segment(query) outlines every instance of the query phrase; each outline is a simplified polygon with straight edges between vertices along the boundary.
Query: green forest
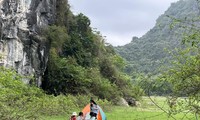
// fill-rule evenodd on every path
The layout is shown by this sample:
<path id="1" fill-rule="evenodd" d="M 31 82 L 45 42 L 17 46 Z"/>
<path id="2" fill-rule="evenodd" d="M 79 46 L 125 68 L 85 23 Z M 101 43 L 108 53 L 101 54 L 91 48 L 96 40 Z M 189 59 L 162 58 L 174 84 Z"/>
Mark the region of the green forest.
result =
<path id="1" fill-rule="evenodd" d="M 140 96 L 134 92 L 136 88 L 131 84 L 129 77 L 125 74 L 121 72 L 123 68 L 124 64 L 123 59 L 115 53 L 114 48 L 110 45 L 105 45 L 104 40 L 99 32 L 94 32 L 90 26 L 90 20 L 85 15 L 81 13 L 77 15 L 73 15 L 68 5 L 65 0 L 64 0 L 57 3 L 57 19 L 55 25 L 49 26 L 49 28 L 44 31 L 43 35 L 50 44 L 49 59 L 47 69 L 44 75 L 44 78 L 42 83 L 42 87 L 48 94 L 52 94 L 56 95 L 65 94 L 63 95 L 71 94 L 76 95 L 80 94 L 87 95 L 92 95 L 96 96 L 101 99 L 106 99 L 113 102 L 118 101 L 119 97 L 129 98 L 130 97 L 136 97 Z"/>
<path id="2" fill-rule="evenodd" d="M 173 3 L 170 8 L 167 9 L 163 15 L 160 16 L 156 21 L 156 22 L 155 26 L 146 33 L 146 34 L 139 38 L 135 37 L 133 37 L 131 42 L 123 46 L 119 46 L 115 47 L 116 52 L 121 56 L 127 61 L 127 64 L 125 70 L 126 73 L 131 74 L 135 72 L 155 75 L 162 71 L 164 65 L 169 65 L 169 61 L 172 60 L 172 55 L 170 54 L 174 49 L 183 47 L 184 45 L 182 43 L 183 38 L 189 34 L 191 34 L 195 31 L 190 28 L 195 21 L 197 22 L 199 17 L 198 3 L 194 0 L 189 0 L 185 1 L 181 0 L 176 3 Z M 181 21 L 185 23 L 184 25 L 176 24 L 180 22 Z"/>
<path id="3" fill-rule="evenodd" d="M 158 18 L 154 27 L 147 32 L 146 34 L 139 38 L 137 37 L 133 37 L 131 42 L 123 46 L 118 46 L 114 48 L 117 53 L 126 61 L 124 72 L 131 76 L 133 84 L 138 85 L 144 90 L 146 94 L 155 95 L 168 95 L 172 93 L 172 85 L 167 81 L 161 81 L 157 80 L 160 76 L 162 74 L 167 71 L 173 67 L 175 62 L 179 61 L 178 57 L 182 56 L 184 49 L 191 48 L 198 45 L 199 37 L 198 39 L 199 29 L 199 2 L 195 0 L 182 0 L 172 4 L 165 13 Z"/>
<path id="4" fill-rule="evenodd" d="M 112 107 L 118 110 L 120 98 L 124 98 L 128 102 L 130 106 L 132 105 L 129 101 L 134 100 L 143 102 L 143 96 L 167 96 L 167 110 L 160 109 L 168 114 L 168 118 L 176 119 L 172 115 L 187 113 L 194 115 L 196 120 L 198 120 L 200 112 L 200 55 L 199 51 L 200 33 L 199 20 L 200 3 L 196 0 L 181 0 L 177 3 L 173 3 L 169 9 L 162 15 L 158 18 L 155 27 L 140 38 L 133 37 L 131 43 L 121 46 L 114 47 L 106 42 L 100 31 L 94 30 L 91 26 L 91 21 L 87 16 L 81 13 L 75 15 L 71 10 L 69 3 L 65 0 L 60 0 L 56 2 L 56 20 L 54 24 L 42 29 L 40 35 L 49 46 L 49 56 L 47 68 L 43 76 L 41 87 L 36 87 L 34 80 L 30 75 L 31 84 L 24 84 L 22 81 L 25 77 L 18 74 L 15 70 L 2 67 L 0 67 L 0 119 L 5 120 L 42 119 L 53 116 L 62 116 L 69 115 L 74 111 L 79 111 L 89 102 L 91 98 L 95 99 L 104 109 L 110 112 Z"/>

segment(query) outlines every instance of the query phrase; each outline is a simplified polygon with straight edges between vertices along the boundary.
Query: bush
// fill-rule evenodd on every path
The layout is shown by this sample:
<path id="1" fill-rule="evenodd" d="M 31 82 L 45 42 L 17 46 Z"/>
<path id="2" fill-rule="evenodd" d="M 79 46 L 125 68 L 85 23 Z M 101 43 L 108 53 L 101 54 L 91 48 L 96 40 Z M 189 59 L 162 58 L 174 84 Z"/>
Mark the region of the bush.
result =
<path id="1" fill-rule="evenodd" d="M 91 94 L 85 95 L 79 95 L 75 96 L 69 95 L 66 96 L 62 95 L 57 96 L 49 95 L 45 94 L 42 90 L 36 87 L 27 85 L 22 82 L 23 77 L 18 75 L 15 71 L 7 69 L 1 67 L 0 70 L 0 117 L 2 120 L 6 120 L 10 119 L 14 120 L 23 119 L 40 119 L 40 117 L 45 116 L 49 116 L 62 115 L 71 114 L 72 111 L 79 109 L 83 109 L 85 105 L 89 104 L 89 103 L 91 96 L 96 98 L 95 96 Z M 101 107 L 105 108 L 109 108 L 110 104 L 107 100 L 98 100 L 97 102 Z"/>
<path id="2" fill-rule="evenodd" d="M 68 113 L 72 111 L 72 109 L 76 108 L 77 107 L 74 101 L 70 100 L 73 98 L 70 96 L 65 96 L 61 95 L 56 97 L 54 96 L 46 95 L 41 89 L 31 86 L 25 85 L 22 81 L 22 77 L 12 70 L 9 70 L 4 68 L 0 68 L 0 117 L 2 120 L 6 120 L 10 119 L 14 120 L 23 119 L 39 119 L 40 117 L 41 116 L 46 115 L 50 116 L 51 115 L 60 115 Z"/>

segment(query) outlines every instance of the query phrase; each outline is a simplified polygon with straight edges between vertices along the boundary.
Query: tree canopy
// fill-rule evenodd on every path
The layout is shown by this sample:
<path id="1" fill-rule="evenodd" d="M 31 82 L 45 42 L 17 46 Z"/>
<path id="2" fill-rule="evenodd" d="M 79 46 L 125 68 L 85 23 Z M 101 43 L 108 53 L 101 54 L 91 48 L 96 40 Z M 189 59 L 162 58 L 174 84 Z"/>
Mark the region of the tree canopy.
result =
<path id="1" fill-rule="evenodd" d="M 70 94 L 76 95 L 81 94 L 85 94 L 97 96 L 102 99 L 106 99 L 116 103 L 119 97 L 129 98 L 130 97 L 138 98 L 142 93 L 134 93 L 135 89 L 140 89 L 133 86 L 130 81 L 130 77 L 121 72 L 124 67 L 123 59 L 115 53 L 114 48 L 110 45 L 106 45 L 102 36 L 99 31 L 93 31 L 90 25 L 90 19 L 82 13 L 75 15 L 70 11 L 70 6 L 66 3 L 61 1 L 57 3 L 57 18 L 56 23 L 45 30 L 43 35 L 50 44 L 50 48 L 48 66 L 43 78 L 42 87 L 48 94 L 52 94 L 56 95 L 65 94 L 65 95 Z"/>

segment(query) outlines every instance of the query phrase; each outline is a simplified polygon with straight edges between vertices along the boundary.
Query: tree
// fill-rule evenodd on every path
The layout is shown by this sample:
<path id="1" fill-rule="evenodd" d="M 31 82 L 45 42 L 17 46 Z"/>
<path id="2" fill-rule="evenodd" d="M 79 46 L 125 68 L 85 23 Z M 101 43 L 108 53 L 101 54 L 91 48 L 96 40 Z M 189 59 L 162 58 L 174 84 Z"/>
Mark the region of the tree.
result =
<path id="1" fill-rule="evenodd" d="M 172 66 L 159 78 L 161 79 L 170 83 L 171 83 L 173 92 L 171 99 L 173 99 L 174 102 L 175 100 L 175 104 L 171 105 L 171 112 L 174 113 L 183 112 L 181 111 L 187 110 L 193 113 L 197 116 L 200 112 L 200 96 L 200 56 L 199 47 L 200 39 L 199 22 L 200 20 L 195 18 L 181 20 L 183 19 L 177 19 L 173 17 L 172 16 L 173 21 L 175 21 L 178 26 L 183 28 L 188 29 L 192 32 L 188 33 L 185 33 L 182 42 L 185 46 L 175 52 L 172 52 L 175 58 L 177 58 L 172 62 Z M 185 97 L 185 99 L 179 99 L 179 97 Z"/>

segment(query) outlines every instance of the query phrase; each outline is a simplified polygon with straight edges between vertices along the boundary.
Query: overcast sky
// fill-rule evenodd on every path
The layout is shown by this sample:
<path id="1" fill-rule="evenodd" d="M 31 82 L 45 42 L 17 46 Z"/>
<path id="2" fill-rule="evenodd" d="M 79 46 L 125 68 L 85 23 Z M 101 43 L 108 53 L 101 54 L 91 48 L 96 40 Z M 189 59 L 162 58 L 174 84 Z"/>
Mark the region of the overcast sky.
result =
<path id="1" fill-rule="evenodd" d="M 72 10 L 75 14 L 82 13 L 88 17 L 91 21 L 91 27 L 93 28 L 97 28 L 98 32 L 99 30 L 103 36 L 106 36 L 106 42 L 112 44 L 113 46 L 124 45 L 130 42 L 133 36 L 141 37 L 143 35 L 148 31 L 155 25 L 156 21 L 157 18 L 166 11 L 172 2 L 175 2 L 179 0 L 69 0 L 70 5 Z"/>

